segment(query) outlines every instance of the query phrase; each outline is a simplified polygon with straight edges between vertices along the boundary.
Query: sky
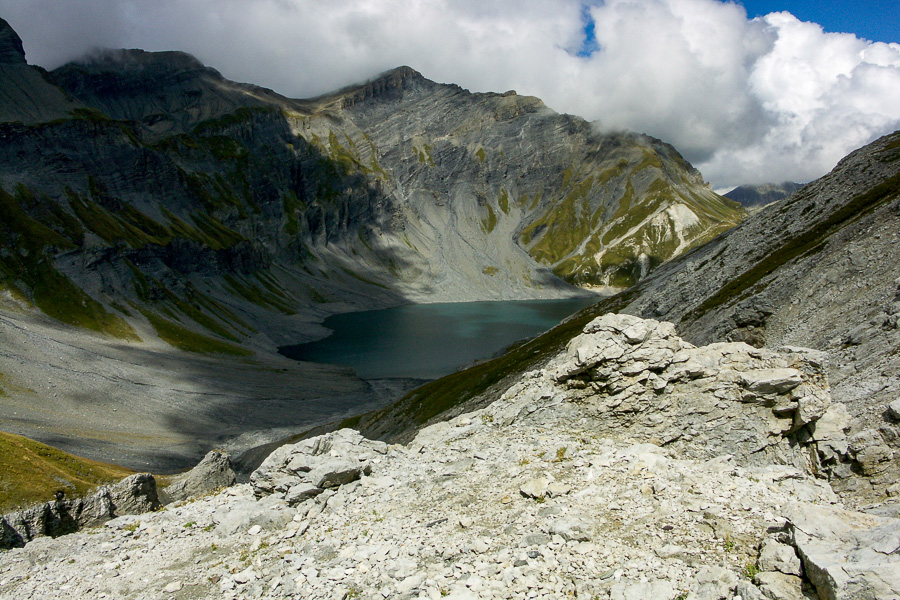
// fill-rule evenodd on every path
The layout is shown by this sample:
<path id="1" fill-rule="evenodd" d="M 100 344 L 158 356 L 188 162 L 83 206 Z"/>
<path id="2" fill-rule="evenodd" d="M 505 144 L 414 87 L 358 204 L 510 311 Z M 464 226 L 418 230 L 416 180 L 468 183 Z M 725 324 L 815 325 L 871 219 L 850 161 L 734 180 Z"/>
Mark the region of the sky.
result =
<path id="1" fill-rule="evenodd" d="M 745 0 L 741 2 L 709 0 L 0 0 L 0 13 L 22 37 L 29 62 L 51 69 L 99 47 L 187 51 L 235 81 L 256 83 L 292 97 L 310 97 L 366 80 L 396 66 L 409 65 L 430 79 L 479 91 L 515 91 L 541 98 L 553 110 L 585 117 L 603 131 L 633 130 L 671 142 L 719 191 L 744 183 L 806 182 L 825 174 L 847 153 L 900 127 L 900 0 Z"/>

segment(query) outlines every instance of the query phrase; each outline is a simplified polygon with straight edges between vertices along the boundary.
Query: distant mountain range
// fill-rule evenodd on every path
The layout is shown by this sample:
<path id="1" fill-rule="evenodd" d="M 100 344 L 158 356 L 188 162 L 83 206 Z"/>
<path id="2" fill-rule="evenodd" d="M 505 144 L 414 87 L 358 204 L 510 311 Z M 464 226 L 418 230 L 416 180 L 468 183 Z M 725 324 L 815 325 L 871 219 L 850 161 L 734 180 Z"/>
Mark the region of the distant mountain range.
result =
<path id="1" fill-rule="evenodd" d="M 791 182 L 785 182 L 778 184 L 742 185 L 724 194 L 724 196 L 739 203 L 746 208 L 760 207 L 782 199 L 790 195 L 802 187 L 803 184 Z"/>

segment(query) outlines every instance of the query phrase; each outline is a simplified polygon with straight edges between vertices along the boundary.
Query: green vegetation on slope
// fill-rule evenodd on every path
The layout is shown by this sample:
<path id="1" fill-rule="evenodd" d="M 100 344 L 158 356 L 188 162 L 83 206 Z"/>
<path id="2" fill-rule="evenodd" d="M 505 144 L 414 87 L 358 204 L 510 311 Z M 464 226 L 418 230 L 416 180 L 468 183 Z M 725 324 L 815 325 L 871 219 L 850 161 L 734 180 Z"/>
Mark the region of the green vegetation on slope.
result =
<path id="1" fill-rule="evenodd" d="M 16 435 L 0 432 L 0 514 L 36 503 L 54 500 L 54 491 L 61 490 L 69 497 L 82 496 L 98 486 L 116 482 L 135 472 L 121 467 L 81 458 L 33 440 Z"/>
<path id="2" fill-rule="evenodd" d="M 154 328 L 160 338 L 167 343 L 179 349 L 191 352 L 213 354 L 224 354 L 238 356 L 249 356 L 254 354 L 248 349 L 200 334 L 148 310 L 142 309 L 141 312 Z"/>
<path id="3" fill-rule="evenodd" d="M 823 222 L 816 224 L 801 234 L 792 237 L 739 276 L 732 279 L 698 307 L 685 316 L 684 321 L 695 321 L 708 312 L 735 299 L 740 298 L 763 279 L 788 262 L 804 255 L 818 252 L 824 245 L 830 236 L 841 228 L 857 220 L 900 195 L 900 174 L 894 176 L 851 200 Z"/>
<path id="4" fill-rule="evenodd" d="M 54 267 L 52 258 L 58 248 L 70 248 L 74 244 L 52 229 L 29 216 L 23 209 L 19 200 L 0 188 L 0 285 L 4 288 L 17 292 L 17 296 L 26 296 L 23 287 L 30 291 L 30 300 L 47 315 L 66 323 L 124 339 L 139 340 L 137 334 L 123 319 L 109 312 L 98 302 L 88 295 Z"/>

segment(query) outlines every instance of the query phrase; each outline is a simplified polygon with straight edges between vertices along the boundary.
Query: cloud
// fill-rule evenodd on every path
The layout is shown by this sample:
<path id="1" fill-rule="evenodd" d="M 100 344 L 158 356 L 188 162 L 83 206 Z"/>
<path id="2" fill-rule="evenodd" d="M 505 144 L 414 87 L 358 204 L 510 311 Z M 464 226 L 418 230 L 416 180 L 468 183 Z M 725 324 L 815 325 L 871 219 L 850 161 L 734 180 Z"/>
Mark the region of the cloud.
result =
<path id="1" fill-rule="evenodd" d="M 551 108 L 597 121 L 602 129 L 635 129 L 674 144 L 718 188 L 745 183 L 790 180 L 805 181 L 822 175 L 851 150 L 900 126 L 900 44 L 871 43 L 851 35 L 825 33 L 817 24 L 801 22 L 788 13 L 775 13 L 749 21 L 741 5 L 717 0 L 389 0 L 15 0 L 0 0 L 0 13 L 22 35 L 30 62 L 52 68 L 97 46 L 188 51 L 232 79 L 257 83 L 294 97 L 310 97 L 362 80 L 395 66 L 410 65 L 436 81 L 456 83 L 474 91 L 504 91 L 508 89 L 541 97 Z M 593 24 L 593 37 L 585 42 L 585 24 Z"/>

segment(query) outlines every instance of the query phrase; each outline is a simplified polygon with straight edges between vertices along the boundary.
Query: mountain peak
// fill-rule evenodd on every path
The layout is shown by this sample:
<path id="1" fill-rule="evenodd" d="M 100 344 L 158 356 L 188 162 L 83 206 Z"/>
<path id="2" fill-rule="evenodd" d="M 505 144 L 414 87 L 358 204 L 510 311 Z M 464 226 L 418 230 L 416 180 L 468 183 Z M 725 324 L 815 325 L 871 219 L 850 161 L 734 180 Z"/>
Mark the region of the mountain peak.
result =
<path id="1" fill-rule="evenodd" d="M 145 77 L 149 73 L 157 72 L 162 73 L 179 73 L 197 71 L 202 71 L 208 68 L 195 57 L 187 53 L 176 51 L 150 52 L 139 49 L 100 49 L 57 70 L 75 69 L 94 74 L 101 73 L 117 74 L 131 78 L 138 77 Z"/>
<path id="2" fill-rule="evenodd" d="M 192 55 L 177 51 L 151 52 L 138 49 L 101 49 L 60 67 L 51 72 L 52 81 L 72 95 L 88 102 L 102 102 L 100 109 L 111 114 L 116 111 L 107 102 L 110 98 L 127 97 L 147 98 L 173 86 L 191 86 L 205 78 L 222 79 L 218 71 L 204 65 Z M 116 118 L 134 118 L 134 114 L 126 117 L 123 113 Z"/>
<path id="3" fill-rule="evenodd" d="M 394 99 L 401 96 L 406 91 L 422 87 L 437 85 L 425 78 L 422 74 L 408 66 L 401 66 L 385 72 L 363 84 L 349 87 L 338 93 L 344 97 L 344 107 L 347 108 L 367 100 L 376 99 Z"/>
<path id="4" fill-rule="evenodd" d="M 8 22 L 0 18 L 0 64 L 26 64 L 24 48 L 21 38 L 9 24 Z"/>

